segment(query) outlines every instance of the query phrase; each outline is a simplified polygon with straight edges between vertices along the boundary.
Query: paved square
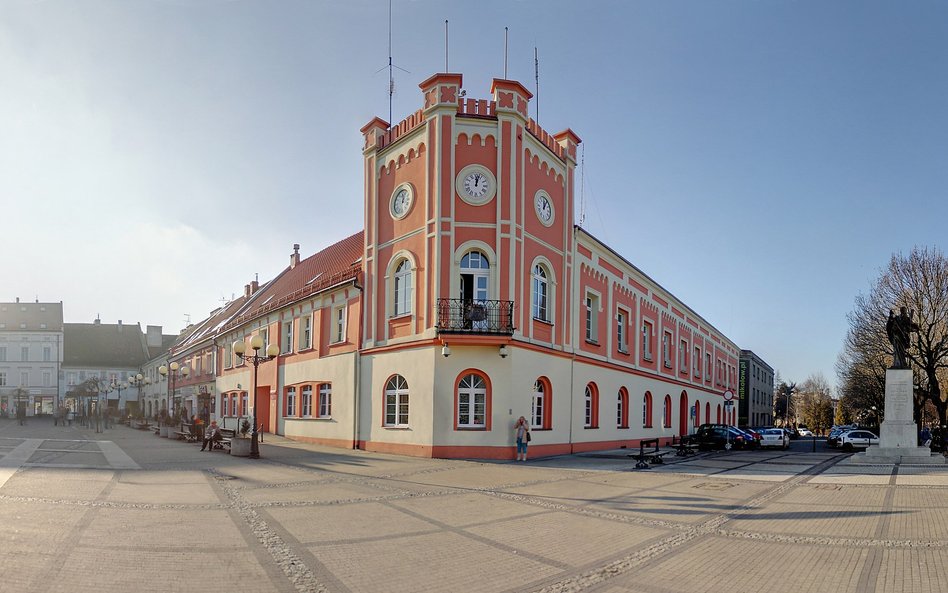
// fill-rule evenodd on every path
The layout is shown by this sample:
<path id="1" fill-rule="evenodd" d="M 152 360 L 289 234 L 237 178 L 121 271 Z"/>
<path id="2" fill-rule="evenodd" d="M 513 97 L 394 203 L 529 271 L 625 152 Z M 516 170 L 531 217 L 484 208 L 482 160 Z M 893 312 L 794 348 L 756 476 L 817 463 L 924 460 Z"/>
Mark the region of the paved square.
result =
<path id="1" fill-rule="evenodd" d="M 717 453 L 678 458 L 649 470 L 635 470 L 623 451 L 534 460 L 526 463 L 418 459 L 310 446 L 267 435 L 260 461 L 239 458 L 121 426 L 98 434 L 79 427 L 56 427 L 36 419 L 24 427 L 0 419 L 0 566 L 5 567 L 0 592 L 119 592 L 145 590 L 196 591 L 206 588 L 264 591 L 393 592 L 489 591 L 510 592 L 712 593 L 749 590 L 775 592 L 948 592 L 948 469 L 916 466 L 853 466 L 833 450 Z"/>

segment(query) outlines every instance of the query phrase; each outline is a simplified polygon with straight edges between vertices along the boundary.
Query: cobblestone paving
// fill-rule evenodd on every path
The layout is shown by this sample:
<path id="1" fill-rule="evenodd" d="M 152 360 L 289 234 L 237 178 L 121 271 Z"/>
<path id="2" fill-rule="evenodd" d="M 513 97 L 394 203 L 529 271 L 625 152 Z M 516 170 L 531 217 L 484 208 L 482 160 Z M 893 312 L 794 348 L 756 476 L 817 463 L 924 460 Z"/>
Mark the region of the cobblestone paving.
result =
<path id="1" fill-rule="evenodd" d="M 267 435 L 260 460 L 239 459 L 120 426 L 100 433 L 33 420 L 25 428 L 0 419 L 0 592 L 166 591 L 237 590 L 288 592 L 437 592 L 446 591 L 647 593 L 759 591 L 778 592 L 948 592 L 948 469 L 913 466 L 846 466 L 845 456 L 829 450 L 706 454 L 682 459 L 645 471 L 635 471 L 623 452 L 511 463 L 416 459 L 303 445 Z"/>

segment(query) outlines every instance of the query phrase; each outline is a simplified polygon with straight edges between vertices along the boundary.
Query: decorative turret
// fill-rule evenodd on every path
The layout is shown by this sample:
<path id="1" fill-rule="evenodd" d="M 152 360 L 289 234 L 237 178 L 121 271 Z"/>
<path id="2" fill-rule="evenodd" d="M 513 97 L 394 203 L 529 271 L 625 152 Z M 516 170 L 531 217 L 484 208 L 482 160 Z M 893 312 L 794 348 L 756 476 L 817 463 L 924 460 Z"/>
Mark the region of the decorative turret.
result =
<path id="1" fill-rule="evenodd" d="M 457 108 L 458 101 L 461 95 L 462 75 L 450 73 L 440 73 L 432 76 L 419 85 L 424 95 L 424 109 L 426 113 L 430 109 L 442 107 L 448 107 L 453 110 Z"/>
<path id="2" fill-rule="evenodd" d="M 517 114 L 524 120 L 528 120 L 528 110 L 529 100 L 533 97 L 532 93 L 523 86 L 520 82 L 511 80 L 499 79 L 494 78 L 492 83 L 491 90 L 496 106 L 496 112 L 499 114 Z"/>

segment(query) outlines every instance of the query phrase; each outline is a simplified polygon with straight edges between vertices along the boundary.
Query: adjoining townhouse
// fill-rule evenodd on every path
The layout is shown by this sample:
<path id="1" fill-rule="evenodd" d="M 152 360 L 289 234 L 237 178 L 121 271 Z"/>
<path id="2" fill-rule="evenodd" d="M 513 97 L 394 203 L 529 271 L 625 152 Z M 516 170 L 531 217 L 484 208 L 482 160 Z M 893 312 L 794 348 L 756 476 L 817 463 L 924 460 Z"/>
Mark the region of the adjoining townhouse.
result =
<path id="1" fill-rule="evenodd" d="M 773 413 L 774 371 L 772 367 L 751 350 L 741 350 L 739 360 L 739 387 L 738 391 L 739 403 L 739 417 L 738 422 L 743 426 L 773 426 L 774 420 Z"/>
<path id="2" fill-rule="evenodd" d="M 64 356 L 62 367 L 64 378 L 60 399 L 67 408 L 77 411 L 80 403 L 74 393 L 78 389 L 85 393 L 84 384 L 94 377 L 108 406 L 115 410 L 123 410 L 136 415 L 138 407 L 135 391 L 130 388 L 129 380 L 137 375 L 148 355 L 146 337 L 138 324 L 128 325 L 119 320 L 117 324 L 103 324 L 98 318 L 92 323 L 64 323 Z"/>
<path id="3" fill-rule="evenodd" d="M 533 456 L 636 445 L 643 438 L 671 439 L 706 421 L 736 422 L 736 412 L 725 412 L 722 393 L 737 386 L 738 347 L 703 318 L 602 242 L 574 224 L 574 177 L 579 137 L 569 129 L 551 136 L 527 116 L 531 93 L 518 82 L 494 79 L 489 100 L 462 99 L 460 74 L 438 74 L 420 84 L 425 106 L 394 127 L 376 117 L 364 127 L 365 230 L 301 261 L 295 247 L 289 267 L 265 286 L 248 291 L 246 303 L 218 331 L 218 415 L 236 418 L 252 414 L 257 399 L 262 429 L 313 442 L 420 456 L 513 458 L 513 422 L 523 414 L 534 428 Z M 280 345 L 280 355 L 259 364 L 254 392 L 254 368 L 234 355 L 231 342 L 256 336 Z"/>
<path id="4" fill-rule="evenodd" d="M 14 302 L 0 303 L 0 413 L 12 413 L 18 403 L 25 407 L 27 415 L 52 414 L 57 405 L 57 398 L 60 390 L 63 355 L 63 302 L 52 303 L 36 301 L 32 303 L 22 302 L 17 297 Z"/>

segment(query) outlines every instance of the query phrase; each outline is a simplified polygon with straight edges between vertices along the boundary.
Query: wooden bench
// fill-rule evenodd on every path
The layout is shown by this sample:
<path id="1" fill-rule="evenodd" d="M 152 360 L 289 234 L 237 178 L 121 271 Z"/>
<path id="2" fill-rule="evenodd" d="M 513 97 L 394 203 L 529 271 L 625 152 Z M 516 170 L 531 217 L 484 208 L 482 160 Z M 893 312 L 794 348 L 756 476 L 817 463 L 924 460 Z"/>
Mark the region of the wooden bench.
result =
<path id="1" fill-rule="evenodd" d="M 156 425 L 152 427 L 151 428 L 155 435 L 161 434 L 160 433 L 160 426 L 158 425 Z"/>
<path id="2" fill-rule="evenodd" d="M 230 451 L 232 439 L 235 438 L 236 431 L 232 429 L 219 429 L 221 439 L 212 443 L 211 450 L 225 450 Z"/>
<path id="3" fill-rule="evenodd" d="M 194 429 L 194 424 L 182 423 L 181 430 L 175 431 L 175 436 L 180 440 L 184 440 L 188 442 L 197 442 L 198 437 Z"/>

